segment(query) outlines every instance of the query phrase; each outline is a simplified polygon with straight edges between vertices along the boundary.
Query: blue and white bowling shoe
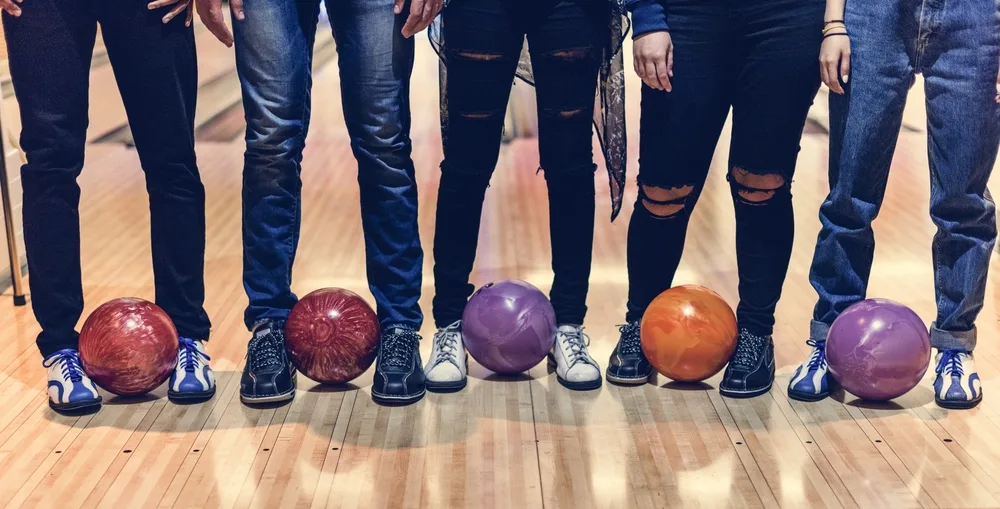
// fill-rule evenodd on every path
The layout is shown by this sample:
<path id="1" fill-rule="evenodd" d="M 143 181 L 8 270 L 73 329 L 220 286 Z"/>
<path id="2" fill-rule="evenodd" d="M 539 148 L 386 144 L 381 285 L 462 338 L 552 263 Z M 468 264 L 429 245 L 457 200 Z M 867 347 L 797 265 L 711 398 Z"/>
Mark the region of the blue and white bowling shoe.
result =
<path id="1" fill-rule="evenodd" d="M 214 374 L 209 364 L 210 357 L 207 355 L 203 341 L 182 337 L 179 340 L 179 348 L 176 368 L 170 376 L 168 394 L 169 399 L 185 401 L 209 399 L 215 395 L 216 387 Z"/>
<path id="2" fill-rule="evenodd" d="M 78 351 L 74 349 L 62 349 L 47 356 L 43 361 L 43 365 L 47 370 L 48 383 L 47 388 L 50 407 L 58 411 L 77 411 L 101 406 L 102 398 L 91 379 L 83 371 Z"/>
<path id="3" fill-rule="evenodd" d="M 937 355 L 936 379 L 934 383 L 935 399 L 939 406 L 950 409 L 968 409 L 977 406 L 982 398 L 982 390 L 980 378 L 976 369 L 973 353 L 962 350 L 942 350 Z"/>

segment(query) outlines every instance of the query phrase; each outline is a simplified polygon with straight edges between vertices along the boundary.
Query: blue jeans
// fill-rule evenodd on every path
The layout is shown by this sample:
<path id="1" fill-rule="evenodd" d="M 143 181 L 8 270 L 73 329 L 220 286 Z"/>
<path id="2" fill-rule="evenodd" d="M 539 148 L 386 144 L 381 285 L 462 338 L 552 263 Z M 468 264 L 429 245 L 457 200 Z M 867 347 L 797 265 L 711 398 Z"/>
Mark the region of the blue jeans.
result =
<path id="1" fill-rule="evenodd" d="M 830 193 L 820 209 L 821 229 L 809 278 L 819 295 L 811 331 L 812 339 L 825 340 L 830 324 L 847 307 L 865 297 L 874 251 L 874 234 L 871 226 L 883 200 L 890 163 L 900 129 L 907 94 L 917 72 L 925 75 L 931 179 L 930 214 L 938 229 L 932 244 L 938 314 L 930 332 L 934 348 L 973 350 L 976 342 L 975 320 L 983 304 L 988 266 L 997 233 L 994 205 L 986 186 L 1000 143 L 1000 106 L 994 101 L 1000 56 L 1000 18 L 997 0 L 927 1 L 847 0 L 845 20 L 852 42 L 851 74 L 843 96 L 831 94 Z"/>
<path id="2" fill-rule="evenodd" d="M 283 321 L 297 300 L 290 287 L 301 219 L 301 162 L 310 116 L 312 54 L 321 0 L 244 0 L 245 20 L 234 23 L 237 62 L 247 123 L 243 191 L 244 286 L 250 301 L 244 317 L 248 327 L 267 320 Z M 382 328 L 393 324 L 419 329 L 423 319 L 418 303 L 421 287 L 422 252 L 417 223 L 417 190 L 411 157 L 409 88 L 415 42 L 400 35 L 406 16 L 393 14 L 393 0 L 339 0 L 326 2 L 338 49 L 343 109 L 354 155 L 358 162 L 362 220 L 365 237 L 369 287 L 376 300 Z M 329 171 L 336 171 L 338 162 L 333 160 Z"/>

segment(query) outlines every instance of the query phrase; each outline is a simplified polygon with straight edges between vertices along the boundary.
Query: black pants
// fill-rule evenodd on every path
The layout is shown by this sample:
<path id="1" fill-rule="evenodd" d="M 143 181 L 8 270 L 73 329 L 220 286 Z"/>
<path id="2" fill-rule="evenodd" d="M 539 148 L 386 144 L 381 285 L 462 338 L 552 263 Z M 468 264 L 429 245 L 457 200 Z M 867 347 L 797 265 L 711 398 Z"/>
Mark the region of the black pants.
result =
<path id="1" fill-rule="evenodd" d="M 643 86 L 640 153 L 640 194 L 630 224 L 628 238 L 629 299 L 627 319 L 638 320 L 652 299 L 670 287 L 681 258 L 689 219 L 705 182 L 719 136 L 732 106 L 733 118 L 729 173 L 736 218 L 736 238 L 740 302 L 737 313 L 740 326 L 762 335 L 772 334 L 774 312 L 790 261 L 794 224 L 790 187 L 807 112 L 819 87 L 818 58 L 824 14 L 824 0 L 762 0 L 748 3 L 735 0 L 670 0 L 667 4 L 674 49 L 673 92 L 662 92 Z"/>
<path id="2" fill-rule="evenodd" d="M 435 322 L 440 328 L 460 319 L 464 306 L 474 289 L 469 280 L 476 253 L 484 196 L 498 159 L 506 107 L 523 43 L 527 35 L 537 95 L 540 163 L 545 173 L 549 196 L 550 233 L 554 279 L 550 296 L 559 324 L 583 324 L 593 245 L 595 202 L 592 121 L 601 51 L 608 25 L 609 8 L 603 0 L 454 0 L 444 14 L 444 33 L 447 50 L 448 133 L 438 199 L 436 235 L 434 241 L 436 295 L 433 302 Z"/>
<path id="3" fill-rule="evenodd" d="M 197 82 L 196 53 L 192 29 L 184 26 L 183 15 L 164 26 L 160 20 L 166 10 L 149 11 L 145 0 L 106 2 L 87 0 L 33 0 L 22 5 L 23 13 L 19 18 L 3 15 L 12 79 L 22 118 L 21 145 L 28 161 L 22 168 L 24 231 L 32 305 L 42 330 L 36 342 L 43 356 L 63 348 L 76 348 L 78 336 L 74 330 L 83 310 L 81 274 L 78 176 L 83 167 L 88 121 L 88 95 L 91 60 L 99 22 L 145 175 L 150 201 L 152 248 L 157 302 L 173 319 L 181 336 L 206 340 L 211 326 L 204 308 L 205 193 L 196 167 L 193 128 Z M 113 244 L 117 240 L 110 234 L 106 241 Z"/>

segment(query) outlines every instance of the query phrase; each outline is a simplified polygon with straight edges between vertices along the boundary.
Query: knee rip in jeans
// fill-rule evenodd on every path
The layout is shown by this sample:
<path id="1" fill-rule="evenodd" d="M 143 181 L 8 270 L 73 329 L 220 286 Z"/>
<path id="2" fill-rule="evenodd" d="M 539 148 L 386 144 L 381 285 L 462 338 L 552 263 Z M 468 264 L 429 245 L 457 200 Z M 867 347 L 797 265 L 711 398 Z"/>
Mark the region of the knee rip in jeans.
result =
<path id="1" fill-rule="evenodd" d="M 459 114 L 464 118 L 472 120 L 483 120 L 491 118 L 497 115 L 506 113 L 502 111 L 476 111 L 474 112 L 460 112 Z"/>
<path id="2" fill-rule="evenodd" d="M 728 177 L 730 183 L 735 196 L 742 202 L 749 205 L 765 205 L 780 191 L 787 190 L 788 182 L 780 173 L 753 173 L 739 166 L 733 166 Z"/>
<path id="3" fill-rule="evenodd" d="M 687 185 L 669 188 L 665 188 L 648 185 L 640 184 L 640 205 L 652 216 L 659 219 L 669 219 L 678 216 L 686 207 L 688 198 L 694 191 L 694 185 Z"/>
<path id="4" fill-rule="evenodd" d="M 486 61 L 493 61 L 502 59 L 505 55 L 498 53 L 489 53 L 469 51 L 456 51 L 454 54 L 459 57 L 464 59 Z"/>
<path id="5" fill-rule="evenodd" d="M 570 61 L 577 61 L 589 58 L 592 52 L 592 47 L 583 47 L 579 48 L 573 48 L 553 51 L 547 55 L 558 59 Z"/>

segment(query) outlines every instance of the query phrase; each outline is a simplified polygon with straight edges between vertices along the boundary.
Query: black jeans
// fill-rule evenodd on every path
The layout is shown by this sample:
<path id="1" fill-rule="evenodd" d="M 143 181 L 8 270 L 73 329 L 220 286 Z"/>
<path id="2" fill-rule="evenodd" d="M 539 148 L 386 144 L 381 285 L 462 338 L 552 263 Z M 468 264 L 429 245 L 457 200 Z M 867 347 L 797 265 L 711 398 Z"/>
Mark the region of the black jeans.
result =
<path id="1" fill-rule="evenodd" d="M 42 330 L 36 342 L 43 356 L 63 348 L 76 348 L 78 336 L 74 329 L 83 309 L 80 250 L 79 189 L 76 179 L 82 170 L 86 140 L 90 67 L 98 22 L 118 84 L 146 179 L 150 205 L 153 263 L 157 304 L 171 316 L 180 335 L 202 340 L 208 338 L 210 323 L 204 308 L 205 192 L 196 166 L 193 129 L 197 83 L 196 53 L 192 28 L 185 27 L 182 15 L 165 26 L 160 20 L 167 10 L 149 11 L 145 0 L 127 0 L 111 3 L 86 0 L 33 0 L 22 5 L 23 14 L 18 18 L 3 14 L 12 79 L 22 118 L 21 145 L 28 161 L 22 168 L 24 231 L 32 305 Z M 106 242 L 116 242 L 112 234 Z"/>
<path id="2" fill-rule="evenodd" d="M 703 187 L 722 128 L 732 106 L 733 122 L 728 174 L 735 208 L 740 303 L 736 313 L 741 326 L 756 334 L 769 335 L 773 330 L 775 309 L 790 260 L 794 229 L 790 186 L 806 116 L 819 86 L 818 58 L 824 14 L 824 0 L 762 0 L 748 3 L 735 0 L 668 0 L 667 5 L 674 48 L 673 92 L 662 92 L 643 86 L 640 153 L 640 194 L 630 224 L 628 238 L 629 301 L 627 319 L 638 320 L 652 299 L 670 287 L 681 258 L 689 219 Z"/>
<path id="3" fill-rule="evenodd" d="M 469 280 L 476 253 L 484 196 L 498 159 L 506 107 L 525 36 L 528 41 L 537 96 L 539 123 L 538 146 L 549 194 L 550 234 L 554 279 L 550 296 L 559 324 L 582 324 L 584 319 L 593 245 L 595 202 L 592 122 L 601 49 L 607 31 L 609 10 L 605 1 L 583 0 L 454 0 L 444 14 L 444 35 L 447 51 L 448 132 L 438 199 L 436 232 L 434 242 L 436 295 L 433 303 L 435 323 L 440 328 L 460 319 L 468 298 L 474 289 Z"/>

